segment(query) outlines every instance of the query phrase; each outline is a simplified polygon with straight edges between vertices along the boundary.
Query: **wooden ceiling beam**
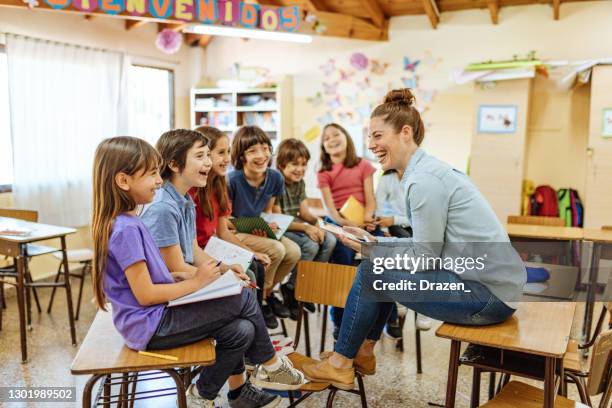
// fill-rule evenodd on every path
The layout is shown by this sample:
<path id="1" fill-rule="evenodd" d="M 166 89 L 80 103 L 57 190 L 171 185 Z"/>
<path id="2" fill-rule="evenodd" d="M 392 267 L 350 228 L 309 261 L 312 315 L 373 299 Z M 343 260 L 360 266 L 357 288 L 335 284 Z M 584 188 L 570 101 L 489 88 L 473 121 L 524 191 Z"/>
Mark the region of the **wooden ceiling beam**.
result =
<path id="1" fill-rule="evenodd" d="M 380 5 L 377 0 L 361 0 L 361 3 L 373 22 L 377 27 L 384 27 L 386 17 Z"/>
<path id="2" fill-rule="evenodd" d="M 385 25 L 381 28 L 376 26 L 369 21 L 349 15 L 330 12 L 315 12 L 318 22 L 327 29 L 319 35 L 378 41 L 388 40 L 388 20 L 385 20 Z M 315 34 L 312 29 L 307 33 Z"/>
<path id="3" fill-rule="evenodd" d="M 129 31 L 139 27 L 147 23 L 149 21 L 145 20 L 126 19 L 125 22 L 125 30 Z"/>
<path id="4" fill-rule="evenodd" d="M 212 41 L 213 37 L 212 35 L 206 35 L 190 33 L 184 33 L 184 39 L 185 43 L 192 47 L 200 46 L 200 47 L 204 48 Z"/>
<path id="5" fill-rule="evenodd" d="M 499 6 L 499 0 L 487 0 L 487 5 L 490 12 L 491 20 L 494 25 L 498 24 Z"/>
<path id="6" fill-rule="evenodd" d="M 439 11 L 437 5 L 434 0 L 422 0 L 423 8 L 428 17 L 433 28 L 436 29 L 439 22 Z"/>
<path id="7" fill-rule="evenodd" d="M 561 0 L 552 0 L 553 10 L 553 16 L 554 20 L 559 20 L 560 16 L 560 8 Z"/>

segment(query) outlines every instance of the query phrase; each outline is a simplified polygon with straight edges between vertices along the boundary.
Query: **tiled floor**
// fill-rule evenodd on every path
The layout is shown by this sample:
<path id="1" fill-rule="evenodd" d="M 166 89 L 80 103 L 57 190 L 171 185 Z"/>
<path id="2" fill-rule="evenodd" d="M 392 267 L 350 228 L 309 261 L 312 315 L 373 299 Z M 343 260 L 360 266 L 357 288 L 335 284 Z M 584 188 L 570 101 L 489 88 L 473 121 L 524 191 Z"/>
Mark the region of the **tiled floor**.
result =
<path id="1" fill-rule="evenodd" d="M 71 346 L 64 294 L 59 292 L 52 314 L 33 312 L 33 330 L 28 332 L 29 363 L 25 364 L 20 363 L 19 333 L 15 298 L 7 298 L 8 308 L 3 311 L 4 322 L 0 337 L 0 386 L 76 386 L 78 402 L 70 404 L 47 403 L 31 404 L 10 404 L 0 402 L 0 407 L 46 407 L 81 406 L 80 395 L 87 380 L 87 376 L 71 376 L 69 368 L 77 349 Z M 434 337 L 435 328 L 422 334 L 423 360 L 423 374 L 417 375 L 414 345 L 414 328 L 408 323 L 405 332 L 405 352 L 397 351 L 393 342 L 386 338 L 377 345 L 378 372 L 375 376 L 367 377 L 365 383 L 369 407 L 429 407 L 428 403 L 443 404 L 444 400 L 449 350 L 449 341 Z M 94 305 L 85 300 L 91 298 L 91 287 L 87 284 L 80 318 L 77 324 L 77 339 L 82 341 L 95 314 Z M 469 407 L 468 397 L 471 384 L 471 369 L 460 367 L 458 385 L 457 407 Z M 359 407 L 359 397 L 345 393 L 339 393 L 335 400 L 334 407 Z M 174 396 L 161 399 L 140 401 L 135 407 L 176 407 Z M 311 319 L 313 349 L 318 351 L 321 315 L 316 313 Z M 324 407 L 327 393 L 321 393 L 308 399 L 302 407 Z M 49 296 L 49 291 L 40 290 L 42 305 L 45 310 Z M 147 387 L 162 388 L 168 385 L 153 380 Z M 574 386 L 570 386 L 570 398 L 578 399 Z M 288 322 L 289 333 L 294 333 L 295 324 Z M 486 395 L 487 381 L 483 381 L 482 396 Z M 332 345 L 330 332 L 327 337 L 328 349 Z M 304 350 L 302 341 L 299 351 Z M 581 310 L 576 314 L 581 317 Z"/>

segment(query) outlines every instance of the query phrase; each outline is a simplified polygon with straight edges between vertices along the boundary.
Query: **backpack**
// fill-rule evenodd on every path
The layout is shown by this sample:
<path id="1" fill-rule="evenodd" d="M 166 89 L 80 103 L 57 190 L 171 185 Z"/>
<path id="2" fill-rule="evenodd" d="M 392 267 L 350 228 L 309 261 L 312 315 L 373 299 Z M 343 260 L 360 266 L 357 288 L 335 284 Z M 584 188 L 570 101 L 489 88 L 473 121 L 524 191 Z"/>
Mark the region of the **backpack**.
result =
<path id="1" fill-rule="evenodd" d="M 545 216 L 556 217 L 559 215 L 558 208 L 558 200 L 556 191 L 550 186 L 547 185 L 537 186 L 530 202 L 530 215 Z"/>
<path id="2" fill-rule="evenodd" d="M 563 188 L 558 190 L 557 195 L 558 199 L 559 215 L 565 222 L 565 226 L 581 227 L 583 226 L 584 210 L 581 200 L 577 191 L 570 188 Z"/>

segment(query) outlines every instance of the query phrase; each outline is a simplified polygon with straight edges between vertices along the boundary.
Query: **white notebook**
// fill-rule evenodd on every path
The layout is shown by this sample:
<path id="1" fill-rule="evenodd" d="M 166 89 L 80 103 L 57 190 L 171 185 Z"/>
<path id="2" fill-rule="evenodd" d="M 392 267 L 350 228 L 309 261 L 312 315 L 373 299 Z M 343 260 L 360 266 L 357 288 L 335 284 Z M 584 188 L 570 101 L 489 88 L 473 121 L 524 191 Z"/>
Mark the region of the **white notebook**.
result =
<path id="1" fill-rule="evenodd" d="M 254 257 L 254 253 L 236 245 L 226 241 L 224 241 L 215 236 L 212 236 L 205 247 L 204 252 L 213 258 L 224 263 L 224 264 L 229 265 L 237 264 L 241 266 L 244 272 L 246 272 L 250 265 Z"/>
<path id="2" fill-rule="evenodd" d="M 262 212 L 260 215 L 261 218 L 269 224 L 273 222 L 277 223 L 279 227 L 279 230 L 275 232 L 277 239 L 281 238 L 287 230 L 289 226 L 295 217 L 287 215 L 278 213 L 268 213 Z"/>
<path id="3" fill-rule="evenodd" d="M 225 297 L 240 294 L 244 285 L 243 283 L 230 269 L 215 281 L 197 291 L 171 301 L 168 304 L 169 307 Z"/>

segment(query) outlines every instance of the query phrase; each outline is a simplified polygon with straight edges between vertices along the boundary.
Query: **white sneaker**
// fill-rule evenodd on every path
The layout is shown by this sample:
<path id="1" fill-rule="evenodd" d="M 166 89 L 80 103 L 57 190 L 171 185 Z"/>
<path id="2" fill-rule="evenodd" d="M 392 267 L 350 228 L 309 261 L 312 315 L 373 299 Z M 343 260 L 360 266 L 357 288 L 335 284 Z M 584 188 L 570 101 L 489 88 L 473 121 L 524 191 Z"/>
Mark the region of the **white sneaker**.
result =
<path id="1" fill-rule="evenodd" d="M 416 327 L 417 329 L 422 331 L 426 331 L 430 330 L 433 324 L 433 320 L 430 318 L 421 314 L 417 315 L 416 323 Z"/>
<path id="2" fill-rule="evenodd" d="M 281 391 L 297 390 L 303 386 L 307 381 L 302 372 L 294 368 L 290 360 L 285 356 L 277 356 L 277 358 L 281 359 L 281 366 L 275 371 L 268 372 L 262 364 L 258 366 L 251 376 L 250 380 L 252 384 L 260 388 Z"/>
<path id="3" fill-rule="evenodd" d="M 216 408 L 215 400 L 209 400 L 202 397 L 200 395 L 195 384 L 190 384 L 186 392 L 186 402 L 188 408 Z"/>

